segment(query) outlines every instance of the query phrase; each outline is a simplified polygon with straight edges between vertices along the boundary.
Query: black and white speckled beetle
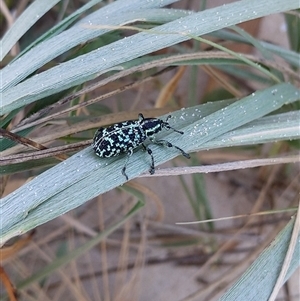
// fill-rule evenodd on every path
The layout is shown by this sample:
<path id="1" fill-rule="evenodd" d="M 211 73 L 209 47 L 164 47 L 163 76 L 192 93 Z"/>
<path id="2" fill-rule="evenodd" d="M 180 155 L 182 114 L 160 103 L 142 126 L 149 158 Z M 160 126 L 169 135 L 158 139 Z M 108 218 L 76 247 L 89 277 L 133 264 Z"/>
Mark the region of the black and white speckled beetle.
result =
<path id="1" fill-rule="evenodd" d="M 92 146 L 96 154 L 101 157 L 112 157 L 124 153 L 128 155 L 124 166 L 121 173 L 128 179 L 126 172 L 126 167 L 130 157 L 133 153 L 133 150 L 141 145 L 148 153 L 151 157 L 151 165 L 149 170 L 150 174 L 155 174 L 154 158 L 151 149 L 143 143 L 148 138 L 153 143 L 169 147 L 173 147 L 179 150 L 185 158 L 190 158 L 189 154 L 188 154 L 180 148 L 165 140 L 156 140 L 154 135 L 164 129 L 168 130 L 171 129 L 180 134 L 184 133 L 175 129 L 169 125 L 168 121 L 171 116 L 170 114 L 165 121 L 157 118 L 145 118 L 141 113 L 138 115 L 139 119 L 137 121 L 131 120 L 126 121 L 112 125 L 106 128 L 99 128 L 94 135 Z"/>

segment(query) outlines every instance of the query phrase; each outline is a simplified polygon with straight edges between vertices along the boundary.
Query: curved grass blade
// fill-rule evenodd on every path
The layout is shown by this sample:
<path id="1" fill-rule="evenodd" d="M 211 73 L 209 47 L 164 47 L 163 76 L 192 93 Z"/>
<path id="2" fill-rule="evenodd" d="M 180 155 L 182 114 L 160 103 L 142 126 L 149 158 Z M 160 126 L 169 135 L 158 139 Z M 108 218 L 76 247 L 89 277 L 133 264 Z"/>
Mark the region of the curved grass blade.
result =
<path id="1" fill-rule="evenodd" d="M 1 62 L 6 55 L 11 49 L 19 40 L 28 29 L 34 24 L 49 10 L 61 0 L 51 0 L 47 1 L 43 0 L 36 0 L 26 9 L 7 32 L 2 39 L 1 44 L 0 60 Z"/>
<path id="2" fill-rule="evenodd" d="M 265 7 L 267 3 L 262 6 L 260 0 L 254 0 L 250 2 L 246 0 L 242 0 L 223 6 L 210 9 L 184 17 L 160 26 L 146 32 L 141 32 L 126 38 L 102 47 L 89 53 L 63 63 L 48 70 L 36 75 L 13 87 L 10 87 L 16 79 L 16 70 L 7 71 L 6 91 L 3 94 L 2 115 L 16 108 L 50 95 L 95 78 L 109 69 L 123 63 L 172 45 L 188 40 L 192 36 L 196 36 L 206 34 L 231 25 L 239 24 L 240 22 L 257 18 L 266 15 Z M 288 10 L 299 7 L 295 0 L 279 1 L 271 1 L 267 14 L 270 14 Z M 88 18 L 79 23 L 88 22 Z M 99 23 L 95 21 L 95 27 Z M 127 20 L 122 19 L 124 23 Z M 127 21 L 132 20 L 130 17 Z M 92 28 L 88 29 L 93 32 Z"/>
<path id="3" fill-rule="evenodd" d="M 2 219 L 0 237 L 2 243 L 12 237 L 25 232 L 62 214 L 77 207 L 92 198 L 125 183 L 125 178 L 120 174 L 124 164 L 124 156 L 102 160 L 95 156 L 92 149 L 88 147 L 63 162 L 48 170 L 28 183 L 24 185 L 3 199 L 0 204 L 0 208 Z M 185 134 L 181 138 L 173 132 L 163 137 L 186 151 L 191 152 L 201 149 L 206 149 L 209 141 L 219 137 L 219 147 L 222 147 L 223 135 L 276 110 L 285 104 L 291 103 L 299 100 L 300 90 L 289 84 L 279 84 L 246 97 L 215 112 L 206 116 L 202 115 L 201 107 L 175 112 L 173 120 Z M 131 179 L 148 170 L 150 164 L 145 157 L 142 150 L 138 150 L 131 158 L 127 173 Z M 150 147 L 155 155 L 156 166 L 177 156 L 177 152 L 154 145 Z M 247 144 L 246 138 L 242 136 L 236 143 Z M 237 114 L 241 118 L 236 118 Z"/>
<path id="4" fill-rule="evenodd" d="M 222 301 L 243 300 L 247 301 L 254 300 L 268 300 L 281 270 L 291 237 L 295 219 L 292 219 L 286 226 L 277 236 L 270 246 L 264 250 L 261 254 L 234 285 L 218 300 Z M 300 235 L 298 235 L 297 243 L 288 272 L 285 278 L 285 282 L 289 278 L 299 265 L 300 251 Z"/>

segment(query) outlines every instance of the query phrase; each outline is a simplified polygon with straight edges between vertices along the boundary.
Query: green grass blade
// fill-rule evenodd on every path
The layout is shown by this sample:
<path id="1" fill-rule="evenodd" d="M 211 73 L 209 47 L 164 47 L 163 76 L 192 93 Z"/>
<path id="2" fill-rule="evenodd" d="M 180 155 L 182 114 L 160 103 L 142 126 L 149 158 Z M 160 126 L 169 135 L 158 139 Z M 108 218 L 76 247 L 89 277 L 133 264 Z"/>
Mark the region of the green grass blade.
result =
<path id="1" fill-rule="evenodd" d="M 300 56 L 300 54 L 289 49 L 286 49 L 280 46 L 269 43 L 264 41 L 259 41 L 262 46 L 262 47 L 277 55 L 281 57 L 288 62 L 293 66 L 297 68 L 299 68 Z M 214 32 L 210 34 L 215 37 L 233 41 L 240 42 L 248 44 L 251 44 L 251 42 L 245 38 L 235 33 L 231 32 L 226 29 L 225 29 Z"/>
<path id="2" fill-rule="evenodd" d="M 126 180 L 121 174 L 121 170 L 124 164 L 124 156 L 105 159 L 99 159 L 89 147 L 50 169 L 18 189 L 3 199 L 0 204 L 0 210 L 2 219 L 0 237 L 2 243 L 12 237 L 23 233 L 64 213 L 79 206 L 88 200 L 98 195 L 123 184 Z M 208 142 L 218 137 L 218 147 L 224 146 L 223 136 L 253 121 L 278 109 L 284 105 L 299 100 L 300 90 L 289 84 L 280 84 L 264 90 L 257 92 L 204 117 L 205 108 L 214 105 L 209 104 L 174 112 L 173 122 L 186 133 L 181 137 L 176 133 L 170 133 L 163 137 L 189 152 L 208 148 Z M 149 170 L 149 159 L 142 150 L 138 150 L 130 159 L 127 173 L 131 179 Z M 160 164 L 177 156 L 177 152 L 154 145 L 150 147 L 155 155 L 156 165 Z M 246 136 L 241 136 L 235 141 L 237 145 L 247 144 Z M 291 139 L 280 131 L 277 133 L 278 139 Z M 299 137 L 299 126 L 293 129 L 295 137 Z M 228 140 L 233 144 L 234 140 Z M 236 118 L 237 114 L 241 118 Z"/>
<path id="3" fill-rule="evenodd" d="M 222 301 L 243 300 L 245 301 L 254 300 L 268 300 L 270 296 L 281 270 L 291 237 L 295 219 L 288 223 L 286 227 L 280 232 L 270 246 L 265 249 L 255 261 L 247 270 L 239 280 L 218 300 Z M 296 269 L 299 265 L 300 251 L 300 234 L 297 240 L 297 245 L 287 274 L 285 280 L 286 281 Z"/>
<path id="4" fill-rule="evenodd" d="M 37 39 L 23 50 L 15 59 L 20 57 L 21 56 L 36 45 L 49 38 L 54 36 L 58 34 L 64 30 L 69 26 L 84 13 L 88 10 L 93 6 L 104 0 L 91 0 L 88 2 L 80 8 L 70 15 L 54 26 L 48 31 Z"/>
<path id="5" fill-rule="evenodd" d="M 16 70 L 3 70 L 3 72 L 7 72 L 5 77 L 6 90 L 3 94 L 3 102 L 1 110 L 2 115 L 16 108 L 50 95 L 87 81 L 105 72 L 109 69 L 123 63 L 172 45 L 188 40 L 192 36 L 196 36 L 206 34 L 228 26 L 274 13 L 290 10 L 298 7 L 297 1 L 293 0 L 282 1 L 278 0 L 274 1 L 265 1 L 263 6 L 261 1 L 257 0 L 250 1 L 242 0 L 224 6 L 206 10 L 198 13 L 193 14 L 154 28 L 146 32 L 140 32 L 131 36 L 102 47 L 89 53 L 63 63 L 39 74 L 35 75 L 16 86 L 12 87 L 12 82 L 20 80 L 20 78 L 16 79 Z M 127 14 L 123 14 L 122 22 L 132 20 L 133 14 L 131 18 L 125 19 Z M 79 24 L 89 25 L 88 17 Z M 86 29 L 92 32 L 99 30 L 90 28 Z M 264 9 L 267 5 L 269 10 Z M 98 24 L 95 19 L 95 25 Z"/>
<path id="6" fill-rule="evenodd" d="M 2 39 L 1 44 L 0 60 L 1 62 L 6 55 L 11 49 L 19 40 L 28 29 L 34 24 L 48 11 L 61 0 L 47 0 L 49 1 L 41 0 L 36 0 L 26 9 L 7 32 Z"/>
<path id="7" fill-rule="evenodd" d="M 137 5 L 137 0 L 129 2 L 125 0 L 110 4 L 90 14 L 68 29 L 40 43 L 6 67 L 1 71 L 2 75 L 5 80 L 2 87 L 3 91 L 18 84 L 22 80 L 53 59 L 74 47 L 104 34 L 115 29 L 116 27 L 133 22 L 137 20 L 155 20 L 165 18 L 166 14 L 164 10 L 160 12 L 156 10 L 150 10 L 149 8 L 158 6 L 160 4 L 152 1 L 151 6 L 145 2 L 141 3 L 140 10 L 136 11 L 134 9 Z M 99 20 L 106 20 L 105 28 L 101 28 L 102 23 L 99 24 Z M 181 14 L 175 13 L 173 18 L 181 16 Z M 171 1 L 163 0 L 166 4 Z M 122 10 L 123 6 L 127 9 Z M 171 13 L 168 18 L 173 15 Z M 98 60 L 98 65 L 101 65 Z M 38 75 L 45 74 L 44 72 Z"/>

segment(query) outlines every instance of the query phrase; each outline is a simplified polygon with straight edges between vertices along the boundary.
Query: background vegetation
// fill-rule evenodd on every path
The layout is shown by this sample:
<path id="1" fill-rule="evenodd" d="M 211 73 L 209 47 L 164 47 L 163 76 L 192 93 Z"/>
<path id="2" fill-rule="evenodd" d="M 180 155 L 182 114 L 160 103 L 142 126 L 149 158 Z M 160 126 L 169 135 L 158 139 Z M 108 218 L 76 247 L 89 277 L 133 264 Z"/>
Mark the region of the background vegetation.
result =
<path id="1" fill-rule="evenodd" d="M 54 1 L 36 0 L 31 3 L 24 1 L 1 2 L 3 37 L 1 41 L 1 155 L 0 162 L 2 199 L 0 204 L 1 224 L 2 264 L 3 300 L 41 300 L 170 300 L 275 300 L 279 290 L 299 266 L 299 261 L 298 174 L 300 121 L 299 100 L 299 2 L 295 0 L 279 1 L 238 1 L 208 8 L 206 2 L 120 0 L 116 1 Z M 170 123 L 185 135 L 163 131 L 159 136 L 179 146 L 192 155 L 191 161 L 178 157 L 177 151 L 151 144 L 157 166 L 168 161 L 165 167 L 157 170 L 155 176 L 148 176 L 149 158 L 142 149 L 137 149 L 128 164 L 129 183 L 121 174 L 125 156 L 103 159 L 96 157 L 91 148 L 91 140 L 97 128 L 125 120 L 136 119 L 139 112 L 164 119 L 172 111 Z M 256 37 L 259 18 L 284 12 L 288 48 Z M 299 292 L 285 285 L 284 295 L 291 299 L 299 297 Z M 188 220 L 203 223 L 187 226 L 174 223 Z M 245 21 L 246 32 L 238 25 Z M 222 221 L 227 215 L 239 215 Z M 219 174 L 208 176 L 203 174 L 215 172 Z M 254 260 L 248 271 L 242 274 Z"/>

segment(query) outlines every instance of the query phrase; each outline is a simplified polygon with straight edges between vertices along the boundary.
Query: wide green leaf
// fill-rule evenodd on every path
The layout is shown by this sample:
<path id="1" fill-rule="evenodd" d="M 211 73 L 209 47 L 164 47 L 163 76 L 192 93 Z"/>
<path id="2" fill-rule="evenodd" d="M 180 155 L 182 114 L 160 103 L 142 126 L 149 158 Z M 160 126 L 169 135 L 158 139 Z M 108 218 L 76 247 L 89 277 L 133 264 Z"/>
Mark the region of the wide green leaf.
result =
<path id="1" fill-rule="evenodd" d="M 100 159 L 93 153 L 92 148 L 89 147 L 80 152 L 45 172 L 1 200 L 0 208 L 2 219 L 0 236 L 2 243 L 14 236 L 27 231 L 68 211 L 77 207 L 93 197 L 124 184 L 125 179 L 121 174 L 121 170 L 124 164 L 124 156 L 104 159 Z M 231 145 L 242 145 L 247 144 L 247 135 L 239 134 L 238 130 L 252 121 L 272 112 L 283 106 L 299 99 L 300 91 L 296 88 L 289 84 L 279 84 L 251 95 L 227 106 L 225 101 L 223 108 L 214 109 L 218 106 L 213 103 L 186 109 L 174 113 L 173 121 L 179 129 L 184 131 L 184 135 L 179 137 L 178 133 L 164 133 L 163 138 L 171 141 L 188 152 L 192 152 L 209 148 L 208 142 L 217 139 L 217 147 L 228 146 L 228 140 Z M 127 169 L 127 173 L 131 179 L 148 170 L 149 166 L 149 159 L 141 148 L 130 159 L 130 163 Z M 160 164 L 177 156 L 178 152 L 155 145 L 150 146 L 154 153 L 156 165 Z M 293 126 L 293 137 L 287 137 L 283 131 L 273 131 L 274 139 L 300 138 L 299 127 Z M 261 135 L 257 132 L 252 138 L 256 137 L 256 144 L 260 142 Z M 269 131 L 272 129 L 264 127 L 261 131 Z M 224 140 L 228 134 L 233 136 Z M 20 202 L 26 195 L 26 201 Z M 235 118 L 238 114 L 242 118 Z M 253 138 L 250 143 L 255 143 Z"/>

